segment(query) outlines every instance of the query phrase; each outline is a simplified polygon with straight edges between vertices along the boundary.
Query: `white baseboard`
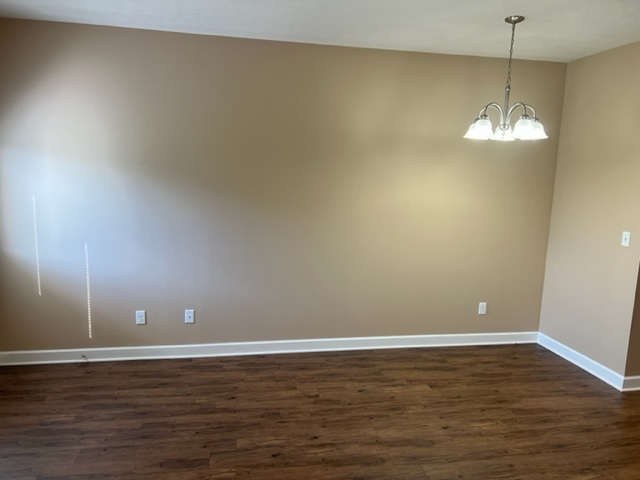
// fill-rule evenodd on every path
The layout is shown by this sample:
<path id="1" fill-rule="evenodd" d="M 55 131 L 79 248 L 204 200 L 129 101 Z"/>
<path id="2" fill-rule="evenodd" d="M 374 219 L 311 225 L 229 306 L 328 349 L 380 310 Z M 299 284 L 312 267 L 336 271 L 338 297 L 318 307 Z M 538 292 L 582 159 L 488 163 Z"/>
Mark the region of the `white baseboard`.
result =
<path id="1" fill-rule="evenodd" d="M 489 345 L 531 343 L 536 343 L 538 334 L 534 332 L 512 332 L 504 333 L 392 336 L 288 340 L 185 345 L 117 347 L 0 352 L 0 365 L 13 365 L 67 363 L 90 361 L 109 361 L 228 356 L 336 351 L 401 348 Z"/>
<path id="2" fill-rule="evenodd" d="M 400 348 L 468 346 L 537 343 L 621 391 L 631 391 L 640 390 L 640 376 L 625 377 L 559 342 L 539 332 L 509 332 L 501 333 L 359 337 L 241 342 L 183 345 L 114 347 L 0 352 L 0 365 L 15 365 L 92 362 L 99 361 L 147 360 L 160 359 L 275 354 Z"/>
<path id="3" fill-rule="evenodd" d="M 557 341 L 539 332 L 538 337 L 538 343 L 554 353 L 558 355 L 579 367 L 615 388 L 621 391 L 640 389 L 640 377 L 625 377 L 603 365 Z M 629 380 L 629 385 L 626 384 Z"/>
<path id="4" fill-rule="evenodd" d="M 623 386 L 622 391 L 640 391 L 640 376 L 629 376 L 625 377 Z"/>

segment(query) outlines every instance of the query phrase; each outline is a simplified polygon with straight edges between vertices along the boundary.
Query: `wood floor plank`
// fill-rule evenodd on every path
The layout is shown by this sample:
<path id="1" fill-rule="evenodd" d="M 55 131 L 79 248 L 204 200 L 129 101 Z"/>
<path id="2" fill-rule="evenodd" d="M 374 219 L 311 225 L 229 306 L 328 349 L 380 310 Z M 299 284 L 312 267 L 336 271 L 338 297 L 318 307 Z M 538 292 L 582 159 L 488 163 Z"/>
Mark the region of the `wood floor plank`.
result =
<path id="1" fill-rule="evenodd" d="M 384 480 L 518 479 L 640 480 L 640 393 L 620 393 L 537 345 L 388 350 L 216 358 L 0 367 L 0 479 L 50 480 L 257 479 Z"/>

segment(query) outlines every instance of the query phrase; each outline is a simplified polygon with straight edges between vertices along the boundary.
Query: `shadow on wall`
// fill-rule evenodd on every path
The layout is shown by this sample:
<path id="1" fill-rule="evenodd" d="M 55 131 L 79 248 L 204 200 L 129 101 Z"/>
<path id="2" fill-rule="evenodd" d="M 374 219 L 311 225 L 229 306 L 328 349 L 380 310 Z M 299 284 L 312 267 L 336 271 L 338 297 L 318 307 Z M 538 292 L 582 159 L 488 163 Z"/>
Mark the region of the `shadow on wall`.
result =
<path id="1" fill-rule="evenodd" d="M 337 103 L 349 102 L 349 98 L 333 99 L 334 85 L 311 70 L 298 81 L 297 89 L 289 90 L 281 83 L 298 68 L 285 55 L 277 69 L 249 51 L 248 61 L 259 68 L 260 82 L 245 74 L 241 60 L 229 63 L 223 79 L 218 73 L 182 78 L 194 65 L 172 56 L 177 77 L 167 78 L 162 56 L 146 59 L 148 70 L 138 68 L 139 57 L 121 52 L 100 58 L 71 38 L 34 56 L 14 54 L 24 59 L 4 90 L 12 93 L 2 110 L 2 246 L 9 261 L 3 267 L 5 278 L 14 279 L 26 274 L 41 278 L 43 298 L 55 297 L 46 309 L 53 325 L 69 315 L 75 318 L 55 344 L 64 347 L 86 344 L 87 328 L 74 328 L 76 317 L 86 317 L 85 243 L 89 254 L 95 346 L 112 344 L 109 328 L 127 333 L 114 335 L 119 344 L 157 343 L 168 338 L 150 329 L 142 336 L 130 326 L 134 309 L 149 309 L 150 322 L 176 328 L 180 316 L 176 306 L 207 308 L 209 299 L 220 322 L 243 323 L 258 336 L 286 337 L 287 324 L 299 320 L 321 325 L 328 306 L 345 305 L 349 266 L 334 258 L 351 258 L 351 193 L 356 171 L 343 156 L 354 153 L 385 169 L 386 159 L 372 159 L 372 151 L 397 157 L 397 151 L 370 146 L 394 128 L 386 110 L 404 102 L 397 85 L 381 97 L 377 91 L 348 96 L 363 106 L 351 129 L 345 128 Z M 5 299 L 7 313 L 18 316 L 35 290 L 31 288 Z M 355 151 L 343 151 L 344 134 L 362 141 Z M 407 189 L 376 190 L 376 202 L 385 195 L 407 195 Z M 38 325 L 44 311 L 38 308 L 28 311 L 32 321 Z M 48 346 L 53 338 L 32 336 L 29 341 Z M 280 332 L 270 324 L 269 318 L 286 319 Z M 206 97 L 185 94 L 184 87 L 206 93 Z M 357 82 L 346 89 L 350 95 L 358 88 Z M 317 93 L 310 103 L 308 91 Z"/>

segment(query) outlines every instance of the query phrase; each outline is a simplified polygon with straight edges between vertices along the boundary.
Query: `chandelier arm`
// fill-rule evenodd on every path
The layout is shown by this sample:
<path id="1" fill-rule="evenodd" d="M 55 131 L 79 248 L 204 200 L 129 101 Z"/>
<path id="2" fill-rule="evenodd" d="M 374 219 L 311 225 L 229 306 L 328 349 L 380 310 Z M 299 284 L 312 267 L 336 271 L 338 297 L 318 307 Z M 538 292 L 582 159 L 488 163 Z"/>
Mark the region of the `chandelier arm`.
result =
<path id="1" fill-rule="evenodd" d="M 487 110 L 491 107 L 495 108 L 499 112 L 500 118 L 500 124 L 503 124 L 505 119 L 504 111 L 500 105 L 496 102 L 491 102 L 481 109 L 479 117 L 486 116 L 487 114 Z"/>
<path id="2" fill-rule="evenodd" d="M 535 117 L 535 113 L 532 108 L 528 105 L 522 102 L 515 102 L 509 109 L 506 118 L 506 123 L 510 123 L 512 115 L 517 108 L 520 107 L 523 109 L 525 115 L 527 114 L 527 110 L 528 108 L 532 110 Z"/>
<path id="3" fill-rule="evenodd" d="M 525 104 L 526 107 L 530 110 L 531 110 L 532 115 L 530 116 L 533 118 L 537 118 L 536 112 L 534 108 L 530 105 L 529 104 Z"/>

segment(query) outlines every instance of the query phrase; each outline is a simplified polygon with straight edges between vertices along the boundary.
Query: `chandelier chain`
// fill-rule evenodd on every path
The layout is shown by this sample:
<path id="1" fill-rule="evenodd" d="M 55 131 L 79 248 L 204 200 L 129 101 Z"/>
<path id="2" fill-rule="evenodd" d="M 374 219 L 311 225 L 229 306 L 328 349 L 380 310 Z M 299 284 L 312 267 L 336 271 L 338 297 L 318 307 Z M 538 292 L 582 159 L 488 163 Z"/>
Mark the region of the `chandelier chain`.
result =
<path id="1" fill-rule="evenodd" d="M 507 79 L 506 83 L 506 87 L 509 91 L 510 90 L 511 82 L 512 60 L 513 55 L 514 43 L 516 23 L 512 23 L 512 31 L 510 48 L 508 68 Z"/>

